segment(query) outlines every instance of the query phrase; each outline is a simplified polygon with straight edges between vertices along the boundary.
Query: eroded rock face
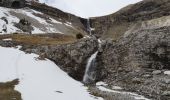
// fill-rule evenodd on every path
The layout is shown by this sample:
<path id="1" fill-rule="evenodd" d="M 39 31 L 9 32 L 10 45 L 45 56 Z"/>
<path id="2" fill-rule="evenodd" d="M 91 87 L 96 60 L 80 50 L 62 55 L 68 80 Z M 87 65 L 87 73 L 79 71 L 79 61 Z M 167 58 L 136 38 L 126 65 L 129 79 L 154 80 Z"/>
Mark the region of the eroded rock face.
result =
<path id="1" fill-rule="evenodd" d="M 112 43 L 107 43 L 103 46 L 103 50 L 101 55 L 99 55 L 102 60 L 101 61 L 101 66 L 104 66 L 106 70 L 105 73 L 108 73 L 108 77 L 104 78 L 109 84 L 116 85 L 116 84 L 125 88 L 125 89 L 134 91 L 142 93 L 150 97 L 156 98 L 158 100 L 162 98 L 166 100 L 169 100 L 161 96 L 161 94 L 165 91 L 169 89 L 169 85 L 165 84 L 161 80 L 165 78 L 169 79 L 168 77 L 160 73 L 159 75 L 153 75 L 153 71 L 160 69 L 158 70 L 170 69 L 170 26 L 165 26 L 167 27 L 163 27 L 155 29 L 149 29 L 139 30 L 131 33 Z M 154 89 L 150 87 L 154 86 L 156 86 Z M 147 86 L 148 88 L 145 87 Z"/>
<path id="2" fill-rule="evenodd" d="M 66 72 L 71 76 L 77 80 L 78 80 L 82 81 L 85 70 L 85 67 L 88 59 L 93 53 L 97 51 L 98 47 L 98 43 L 96 38 L 85 38 L 80 40 L 75 43 L 71 44 L 51 46 L 23 46 L 22 49 L 23 50 L 27 52 L 39 54 L 40 56 L 44 58 L 45 57 L 55 62 L 60 68 Z"/>
<path id="3" fill-rule="evenodd" d="M 170 0 L 144 0 L 142 1 L 132 5 L 130 5 L 113 14 L 106 16 L 94 18 L 91 18 L 91 23 L 93 28 L 95 28 L 93 34 L 98 37 L 108 38 L 119 39 L 129 28 L 130 27 L 137 23 L 137 22 L 149 20 L 156 18 L 158 18 L 164 16 L 169 16 L 170 14 Z"/>

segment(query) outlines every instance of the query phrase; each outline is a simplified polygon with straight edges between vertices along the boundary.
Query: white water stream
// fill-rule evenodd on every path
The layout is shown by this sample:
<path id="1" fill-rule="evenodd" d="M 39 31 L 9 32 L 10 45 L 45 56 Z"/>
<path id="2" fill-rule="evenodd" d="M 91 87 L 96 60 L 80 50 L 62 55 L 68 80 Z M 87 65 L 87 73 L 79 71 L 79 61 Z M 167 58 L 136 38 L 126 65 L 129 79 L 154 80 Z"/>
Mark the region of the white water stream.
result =
<path id="1" fill-rule="evenodd" d="M 92 35 L 90 22 L 90 19 L 87 19 L 87 31 L 89 32 L 90 36 Z"/>
<path id="2" fill-rule="evenodd" d="M 92 55 L 91 56 L 88 60 L 86 67 L 85 73 L 83 78 L 83 82 L 86 84 L 90 83 L 94 81 L 96 77 L 96 74 L 94 70 L 95 68 L 93 67 L 96 67 L 96 57 L 98 53 L 98 51 L 97 51 Z"/>

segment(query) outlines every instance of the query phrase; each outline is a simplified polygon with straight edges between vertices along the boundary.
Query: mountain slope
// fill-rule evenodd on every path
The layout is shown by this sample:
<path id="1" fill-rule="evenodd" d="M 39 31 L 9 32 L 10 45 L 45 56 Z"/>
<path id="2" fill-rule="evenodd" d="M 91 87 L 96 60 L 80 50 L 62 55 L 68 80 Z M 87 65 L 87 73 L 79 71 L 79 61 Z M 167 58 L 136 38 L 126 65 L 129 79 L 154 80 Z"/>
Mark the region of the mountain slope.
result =
<path id="1" fill-rule="evenodd" d="M 0 15 L 0 33 L 4 34 L 8 34 L 17 32 L 21 33 L 26 32 L 32 32 L 34 34 L 51 33 L 56 33 L 65 34 L 74 35 L 78 33 L 86 34 L 86 32 L 82 30 L 84 29 L 78 28 L 79 26 L 72 25 L 72 23 L 71 21 L 66 19 L 64 22 L 64 18 L 54 18 L 51 16 L 42 12 L 38 11 L 35 10 L 27 7 L 26 8 L 18 9 L 12 9 L 8 8 L 0 7 L 1 10 Z M 21 28 L 16 26 L 22 19 L 23 21 L 23 19 L 29 22 L 31 25 L 30 27 L 34 28 L 29 30 L 29 31 L 25 31 L 23 27 L 25 27 L 24 24 Z M 6 32 L 3 31 L 5 25 Z"/>
<path id="2" fill-rule="evenodd" d="M 97 37 L 110 38 L 111 38 L 115 40 L 120 38 L 125 32 L 132 28 L 139 23 L 142 23 L 142 21 L 147 21 L 158 18 L 163 18 L 160 20 L 164 20 L 163 17 L 165 16 L 169 16 L 170 14 L 170 0 L 144 0 L 142 1 L 137 3 L 123 8 L 119 11 L 110 15 L 101 17 L 91 18 L 92 27 L 96 29 L 94 30 L 93 35 L 94 33 Z M 163 21 L 162 23 L 164 23 Z"/>
<path id="3" fill-rule="evenodd" d="M 43 3 L 44 3 L 44 2 L 49 5 L 54 7 L 58 7 L 57 8 L 62 10 L 66 12 L 68 12 L 77 16 L 79 16 L 83 18 L 96 17 L 105 16 L 103 15 L 108 15 L 117 11 L 123 7 L 128 5 L 131 4 L 141 1 L 141 0 L 111 0 L 107 1 L 99 0 L 73 0 L 75 1 L 67 0 L 38 0 Z"/>

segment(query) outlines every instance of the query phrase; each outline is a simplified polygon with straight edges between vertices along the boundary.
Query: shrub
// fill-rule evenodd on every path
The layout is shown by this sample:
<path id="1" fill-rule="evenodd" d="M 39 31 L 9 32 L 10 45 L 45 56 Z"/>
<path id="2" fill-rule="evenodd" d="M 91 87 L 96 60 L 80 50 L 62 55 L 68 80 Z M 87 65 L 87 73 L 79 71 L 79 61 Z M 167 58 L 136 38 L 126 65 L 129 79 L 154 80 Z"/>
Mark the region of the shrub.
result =
<path id="1" fill-rule="evenodd" d="M 83 38 L 84 37 L 81 33 L 77 33 L 79 34 L 76 34 L 76 38 L 79 39 Z"/>

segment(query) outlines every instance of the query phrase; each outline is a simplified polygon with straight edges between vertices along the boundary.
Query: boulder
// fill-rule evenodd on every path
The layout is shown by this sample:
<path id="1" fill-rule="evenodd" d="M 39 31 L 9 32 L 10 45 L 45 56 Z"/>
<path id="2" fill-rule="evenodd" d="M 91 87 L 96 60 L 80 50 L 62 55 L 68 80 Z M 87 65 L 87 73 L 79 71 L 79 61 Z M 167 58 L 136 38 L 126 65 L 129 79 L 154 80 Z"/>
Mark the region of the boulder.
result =
<path id="1" fill-rule="evenodd" d="M 31 25 L 31 23 L 25 19 L 22 19 L 18 22 L 20 23 L 15 23 L 15 26 L 24 32 L 26 32 L 30 34 L 31 34 L 34 29 Z"/>

